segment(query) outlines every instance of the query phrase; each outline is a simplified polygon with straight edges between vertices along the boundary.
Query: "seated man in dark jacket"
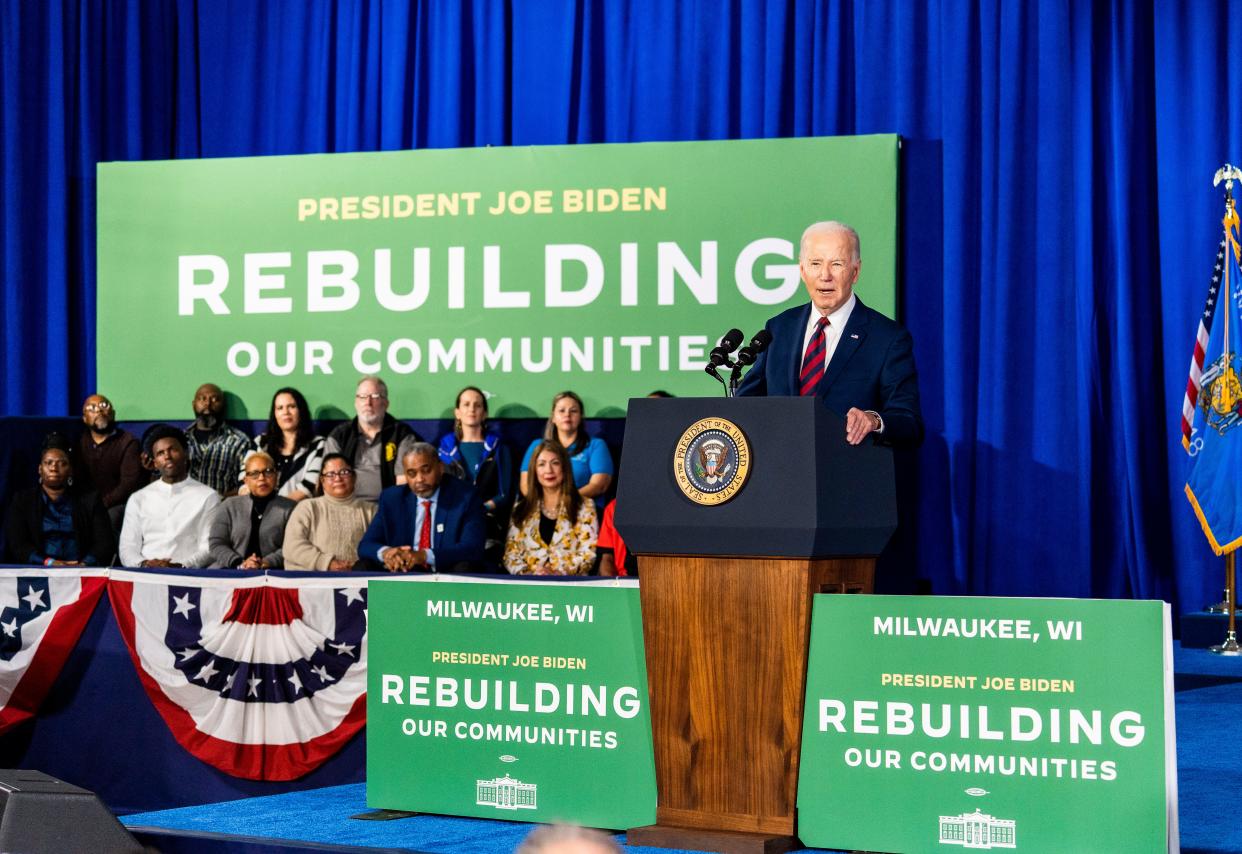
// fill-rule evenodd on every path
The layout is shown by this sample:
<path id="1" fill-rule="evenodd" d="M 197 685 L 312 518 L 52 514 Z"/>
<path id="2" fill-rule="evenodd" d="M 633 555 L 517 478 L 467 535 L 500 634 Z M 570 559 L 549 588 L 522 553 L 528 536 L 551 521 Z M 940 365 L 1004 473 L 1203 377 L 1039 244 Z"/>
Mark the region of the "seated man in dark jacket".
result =
<path id="1" fill-rule="evenodd" d="M 380 497 L 378 511 L 357 549 L 361 560 L 372 566 L 378 564 L 389 571 L 402 572 L 418 569 L 451 572 L 467 572 L 479 569 L 483 559 L 486 524 L 482 501 L 473 486 L 454 478 L 443 478 L 443 467 L 435 447 L 419 441 L 403 459 L 406 484 L 385 489 Z"/>

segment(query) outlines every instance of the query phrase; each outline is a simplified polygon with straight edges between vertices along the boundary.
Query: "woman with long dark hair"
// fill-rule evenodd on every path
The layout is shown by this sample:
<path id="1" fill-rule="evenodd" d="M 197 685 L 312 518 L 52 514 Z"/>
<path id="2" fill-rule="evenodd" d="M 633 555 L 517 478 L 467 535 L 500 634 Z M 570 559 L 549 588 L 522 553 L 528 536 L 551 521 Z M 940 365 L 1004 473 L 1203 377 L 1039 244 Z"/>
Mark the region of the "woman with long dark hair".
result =
<path id="1" fill-rule="evenodd" d="M 295 388 L 285 387 L 278 390 L 273 397 L 265 430 L 254 438 L 252 453 L 262 451 L 270 455 L 274 461 L 277 473 L 277 495 L 299 502 L 315 493 L 323 460 L 325 439 L 314 434 L 312 417 L 305 397 Z M 246 486 L 239 493 L 245 494 Z"/>
<path id="2" fill-rule="evenodd" d="M 566 450 L 571 468 L 571 482 L 582 497 L 593 499 L 597 505 L 602 504 L 602 498 L 611 484 L 614 470 L 612 458 L 606 445 L 601 439 L 590 437 L 583 427 L 584 408 L 582 400 L 574 391 L 562 391 L 553 398 L 551 413 L 545 427 L 543 439 L 532 442 L 521 464 L 520 486 L 522 494 L 526 494 L 530 485 L 529 467 L 536 447 L 542 442 L 555 441 Z"/>
<path id="3" fill-rule="evenodd" d="M 447 473 L 473 485 L 483 501 L 487 519 L 485 557 L 489 563 L 499 564 L 504 544 L 505 526 L 511 504 L 513 474 L 508 449 L 495 431 L 488 430 L 488 403 L 485 395 L 478 387 L 466 386 L 457 395 L 454 411 L 454 430 L 440 439 L 438 453 Z"/>
<path id="4" fill-rule="evenodd" d="M 532 483 L 527 492 L 519 497 L 514 509 L 505 545 L 504 566 L 510 574 L 560 575 L 578 575 L 590 573 L 594 563 L 597 534 L 595 505 L 574 487 L 570 475 L 570 461 L 566 449 L 553 439 L 537 442 L 532 451 Z"/>

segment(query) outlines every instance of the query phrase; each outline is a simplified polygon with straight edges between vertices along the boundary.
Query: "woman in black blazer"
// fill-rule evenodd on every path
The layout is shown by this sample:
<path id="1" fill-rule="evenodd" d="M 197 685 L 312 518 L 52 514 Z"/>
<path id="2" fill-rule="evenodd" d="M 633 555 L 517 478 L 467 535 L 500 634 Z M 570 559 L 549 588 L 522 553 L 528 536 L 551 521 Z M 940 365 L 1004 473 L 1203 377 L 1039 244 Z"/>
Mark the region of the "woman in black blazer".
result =
<path id="1" fill-rule="evenodd" d="M 38 469 L 40 485 L 16 494 L 9 507 L 5 527 L 6 559 L 12 563 L 51 566 L 110 566 L 115 554 L 115 541 L 107 512 L 94 492 L 78 494 L 72 490 L 72 467 L 67 444 L 59 436 L 45 440 Z"/>

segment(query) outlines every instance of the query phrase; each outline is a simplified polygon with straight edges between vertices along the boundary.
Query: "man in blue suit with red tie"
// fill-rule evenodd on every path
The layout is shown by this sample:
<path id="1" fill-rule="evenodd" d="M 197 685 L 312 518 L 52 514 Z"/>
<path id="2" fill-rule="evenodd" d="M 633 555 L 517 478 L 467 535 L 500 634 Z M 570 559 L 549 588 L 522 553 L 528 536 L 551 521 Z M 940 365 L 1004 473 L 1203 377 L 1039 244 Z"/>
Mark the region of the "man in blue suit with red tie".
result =
<path id="1" fill-rule="evenodd" d="M 377 562 L 389 571 L 404 572 L 416 569 L 445 572 L 465 572 L 481 569 L 483 561 L 486 523 L 482 501 L 472 485 L 453 477 L 443 477 L 444 470 L 436 448 L 428 443 L 417 442 L 401 461 L 407 484 L 388 487 L 380 494 L 378 511 L 359 544 L 358 554 L 366 563 Z"/>
<path id="2" fill-rule="evenodd" d="M 853 293 L 861 268 L 860 246 L 857 231 L 842 223 L 830 221 L 812 224 L 803 234 L 799 255 L 800 272 L 811 300 L 810 304 L 792 308 L 771 319 L 765 327 L 773 337 L 769 346 L 758 358 L 738 389 L 738 395 L 812 395 L 822 398 L 826 407 L 845 417 L 847 442 L 857 445 L 871 434 L 875 441 L 898 446 L 918 446 L 924 437 L 911 335 L 897 323 L 864 305 Z"/>

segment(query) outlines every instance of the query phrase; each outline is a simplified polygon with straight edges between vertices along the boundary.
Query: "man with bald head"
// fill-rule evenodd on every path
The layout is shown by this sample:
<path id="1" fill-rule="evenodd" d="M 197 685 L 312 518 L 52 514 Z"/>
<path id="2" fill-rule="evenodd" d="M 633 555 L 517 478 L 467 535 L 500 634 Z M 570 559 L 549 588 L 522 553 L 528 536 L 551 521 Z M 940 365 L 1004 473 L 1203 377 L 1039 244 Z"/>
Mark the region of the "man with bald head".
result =
<path id="1" fill-rule="evenodd" d="M 197 389 L 193 402 L 195 420 L 186 431 L 186 449 L 189 456 L 189 473 L 191 478 L 210 487 L 223 497 L 237 492 L 245 457 L 250 447 L 250 438 L 243 432 L 229 425 L 225 420 L 225 397 L 219 386 L 207 382 Z"/>
<path id="2" fill-rule="evenodd" d="M 911 335 L 899 324 L 864 305 L 853 292 L 862 268 L 858 232 L 844 223 L 828 221 L 811 224 L 802 235 L 799 256 L 800 272 L 811 302 L 788 310 L 770 320 L 765 327 L 773 337 L 770 345 L 758 358 L 738 389 L 738 395 L 767 395 L 816 396 L 845 419 L 846 441 L 857 445 L 869 436 L 875 441 L 891 445 L 918 446 L 924 435 Z"/>
<path id="3" fill-rule="evenodd" d="M 116 411 L 110 400 L 103 395 L 93 394 L 84 401 L 82 408 L 82 419 L 87 428 L 79 438 L 80 465 L 77 472 L 81 488 L 97 492 L 110 517 L 114 532 L 119 533 L 124 517 L 125 506 L 130 495 L 147 484 L 150 478 L 141 461 L 141 447 L 136 437 L 116 426 Z"/>

